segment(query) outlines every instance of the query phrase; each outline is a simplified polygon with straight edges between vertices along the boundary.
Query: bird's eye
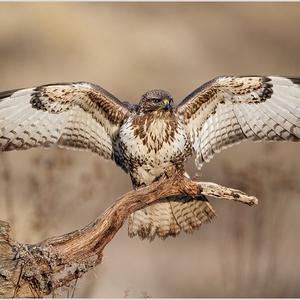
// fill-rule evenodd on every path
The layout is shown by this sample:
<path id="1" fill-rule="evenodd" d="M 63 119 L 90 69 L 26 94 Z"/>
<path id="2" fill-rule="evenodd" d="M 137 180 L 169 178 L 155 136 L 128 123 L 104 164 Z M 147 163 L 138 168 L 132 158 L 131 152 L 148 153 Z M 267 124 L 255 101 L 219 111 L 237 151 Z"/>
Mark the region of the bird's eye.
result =
<path id="1" fill-rule="evenodd" d="M 154 99 L 154 103 L 158 103 L 161 102 L 161 99 L 157 98 L 159 99 Z"/>

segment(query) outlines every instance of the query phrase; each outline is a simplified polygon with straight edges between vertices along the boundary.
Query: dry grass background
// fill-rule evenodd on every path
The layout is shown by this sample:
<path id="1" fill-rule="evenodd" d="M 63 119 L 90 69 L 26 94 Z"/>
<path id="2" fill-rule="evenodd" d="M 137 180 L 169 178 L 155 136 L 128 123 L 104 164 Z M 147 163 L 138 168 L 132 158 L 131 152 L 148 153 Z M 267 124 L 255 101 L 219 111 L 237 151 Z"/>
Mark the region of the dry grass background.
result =
<path id="1" fill-rule="evenodd" d="M 109 3 L 0 3 L 0 90 L 4 90 L 60 81 L 91 81 L 99 84 L 120 98 L 135 102 L 144 91 L 154 88 L 168 89 L 178 101 L 200 84 L 218 75 L 231 75 L 264 74 L 300 76 L 300 4 L 274 4 L 168 3 Z M 151 243 L 128 238 L 125 226 L 105 250 L 103 264 L 78 282 L 75 296 L 80 297 L 281 297 L 300 297 L 300 262 L 298 258 L 300 249 L 300 176 L 299 144 L 258 144 L 244 143 L 219 154 L 202 170 L 202 179 L 238 188 L 260 197 L 259 207 L 251 208 L 233 203 L 213 201 L 219 217 L 211 224 L 203 226 L 197 233 L 163 241 L 157 240 Z M 131 189 L 129 178 L 110 162 L 105 161 L 90 153 L 71 152 L 55 149 L 44 151 L 35 149 L 23 152 L 1 153 L 0 158 L 0 219 L 11 222 L 18 240 L 31 243 L 81 227 L 98 215 L 120 195 Z M 188 165 L 190 172 L 195 172 L 192 161 Z"/>

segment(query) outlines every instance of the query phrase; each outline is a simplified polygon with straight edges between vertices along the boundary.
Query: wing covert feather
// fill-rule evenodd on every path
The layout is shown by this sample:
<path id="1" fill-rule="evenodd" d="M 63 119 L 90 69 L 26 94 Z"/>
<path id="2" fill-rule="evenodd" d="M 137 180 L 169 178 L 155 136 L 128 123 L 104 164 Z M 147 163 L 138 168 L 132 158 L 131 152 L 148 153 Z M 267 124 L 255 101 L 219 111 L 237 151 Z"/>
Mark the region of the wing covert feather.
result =
<path id="1" fill-rule="evenodd" d="M 55 145 L 68 148 L 89 150 L 98 154 L 106 158 L 113 158 L 113 150 L 112 141 L 124 119 L 131 113 L 127 106 L 103 89 L 93 84 L 81 82 L 77 83 L 66 83 L 40 86 L 35 88 L 15 90 L 0 93 L 0 151 L 21 150 L 36 147 L 48 147 Z"/>
<path id="2" fill-rule="evenodd" d="M 208 162 L 215 154 L 228 147 L 236 144 L 244 140 L 263 141 L 300 141 L 300 80 L 281 77 L 263 77 L 259 76 L 247 77 L 228 77 L 219 77 L 205 84 L 201 87 L 197 89 L 184 99 L 177 107 L 177 113 L 184 121 L 190 134 L 194 150 L 196 153 L 196 164 L 200 169 L 204 161 Z"/>

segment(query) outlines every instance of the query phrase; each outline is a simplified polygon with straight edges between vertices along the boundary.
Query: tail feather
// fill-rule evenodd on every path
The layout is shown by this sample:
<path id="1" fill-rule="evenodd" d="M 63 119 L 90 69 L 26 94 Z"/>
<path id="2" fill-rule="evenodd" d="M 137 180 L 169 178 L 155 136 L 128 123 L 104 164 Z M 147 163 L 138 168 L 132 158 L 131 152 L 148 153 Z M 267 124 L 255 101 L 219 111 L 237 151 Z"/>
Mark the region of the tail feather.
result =
<path id="1" fill-rule="evenodd" d="M 182 231 L 189 233 L 191 233 L 198 228 L 204 223 L 209 222 L 214 218 L 215 212 L 205 196 L 202 195 L 197 197 L 185 196 L 172 197 L 158 203 L 152 204 L 143 209 L 136 212 L 130 215 L 128 231 L 131 237 L 138 235 L 140 238 L 152 240 L 157 236 L 164 239 L 169 236 L 177 236 Z"/>

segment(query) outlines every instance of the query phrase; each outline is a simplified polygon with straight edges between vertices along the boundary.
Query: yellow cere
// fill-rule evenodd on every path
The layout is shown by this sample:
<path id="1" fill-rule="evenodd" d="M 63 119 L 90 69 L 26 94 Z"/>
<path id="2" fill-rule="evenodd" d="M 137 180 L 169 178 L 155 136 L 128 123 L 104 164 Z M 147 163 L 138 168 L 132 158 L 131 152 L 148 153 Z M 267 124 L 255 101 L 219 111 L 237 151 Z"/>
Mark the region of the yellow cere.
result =
<path id="1" fill-rule="evenodd" d="M 163 101 L 164 105 L 165 105 L 169 104 L 169 100 L 167 99 L 163 99 Z"/>

